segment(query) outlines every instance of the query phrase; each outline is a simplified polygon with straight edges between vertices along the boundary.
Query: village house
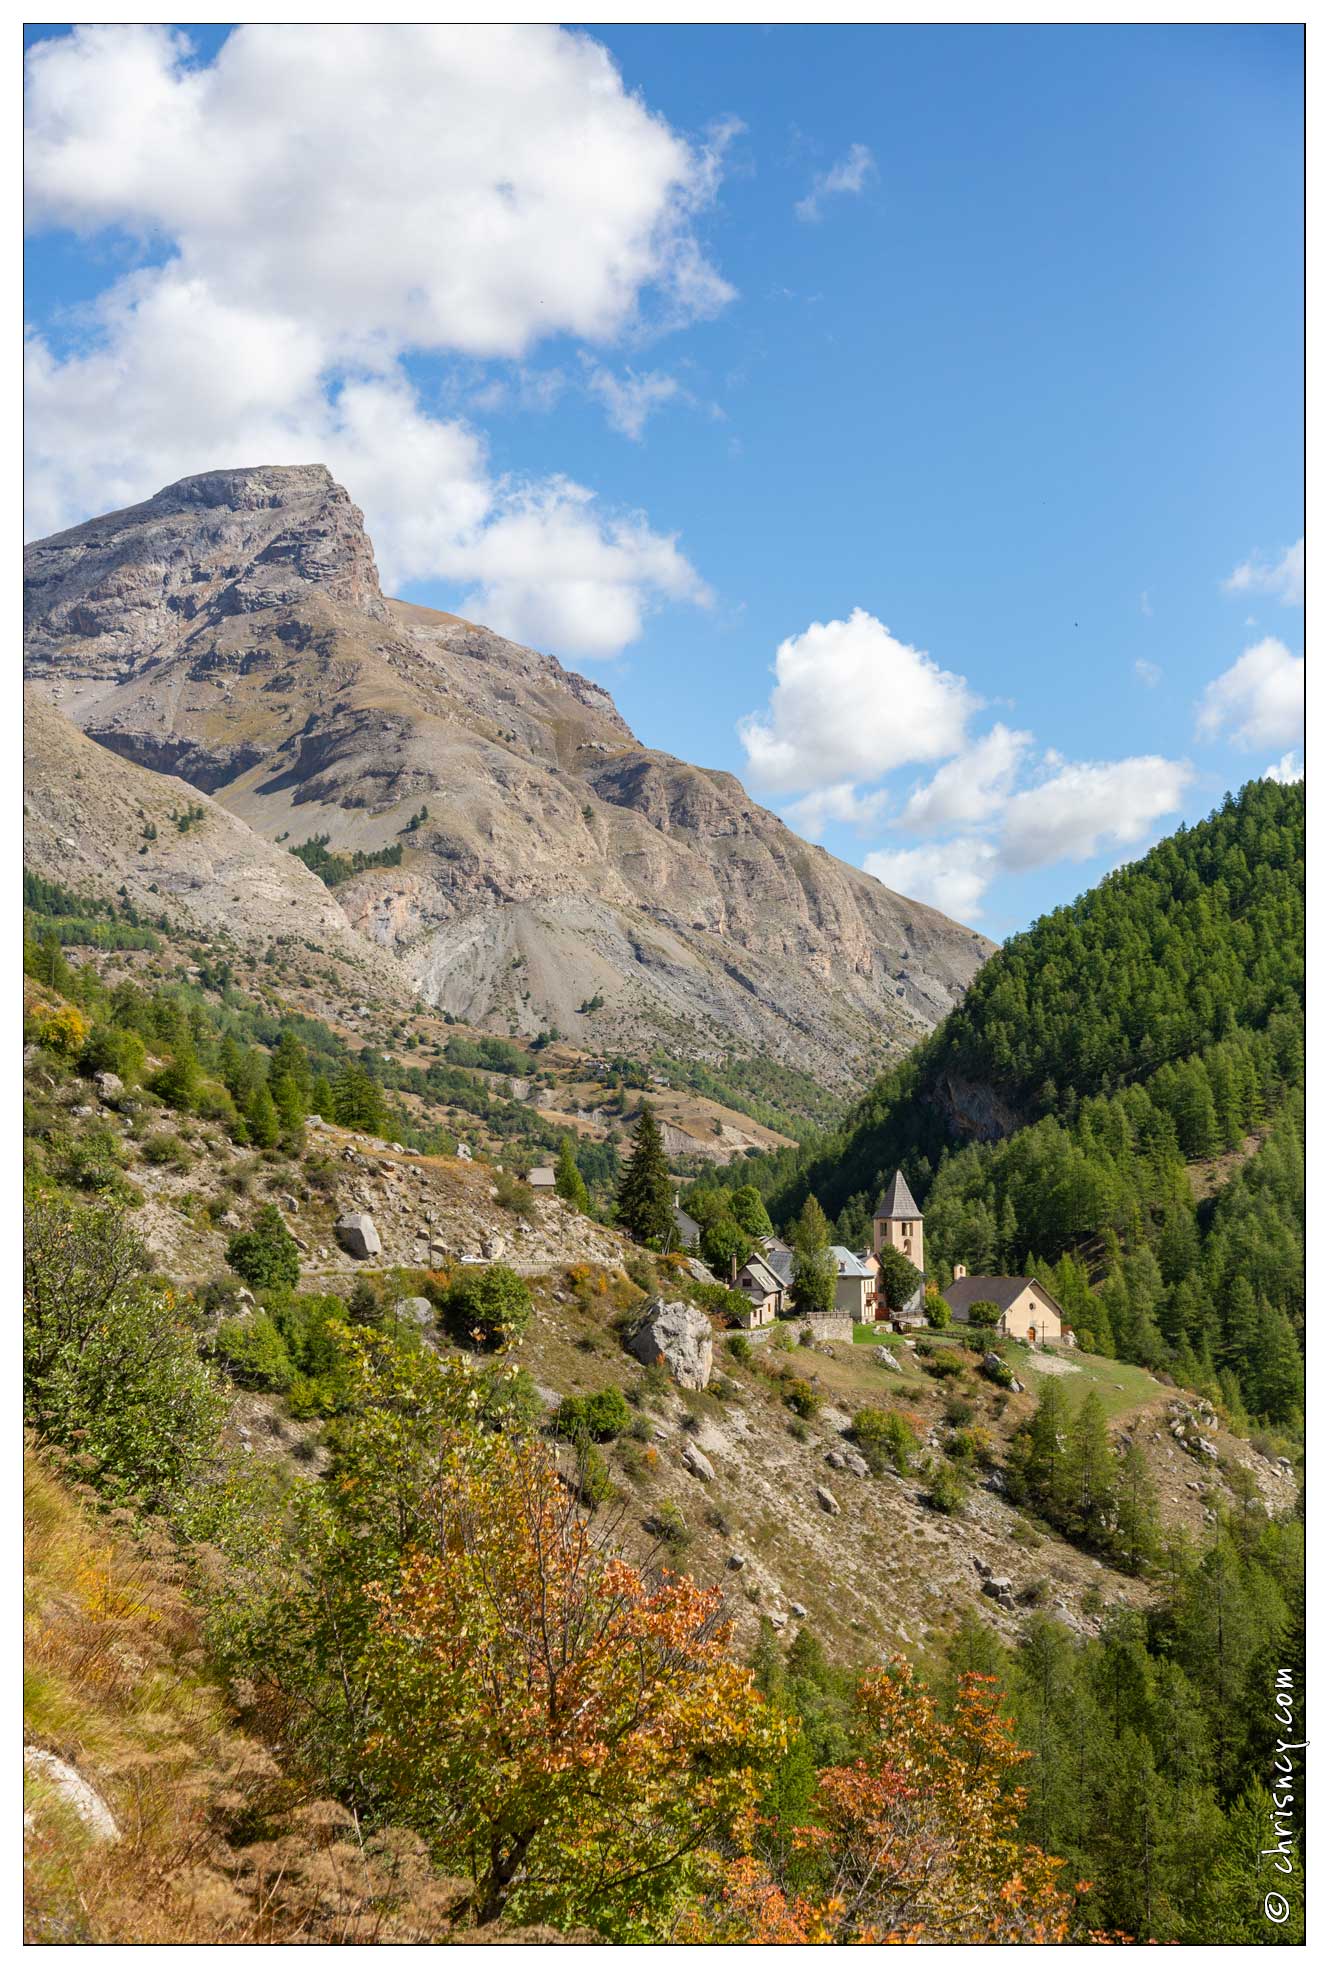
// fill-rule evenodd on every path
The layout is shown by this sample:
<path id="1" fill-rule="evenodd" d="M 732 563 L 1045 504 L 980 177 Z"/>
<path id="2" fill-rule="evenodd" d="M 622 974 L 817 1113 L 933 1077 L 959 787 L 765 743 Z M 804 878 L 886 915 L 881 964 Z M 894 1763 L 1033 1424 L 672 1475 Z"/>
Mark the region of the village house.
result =
<path id="1" fill-rule="evenodd" d="M 700 1239 L 700 1224 L 682 1208 L 679 1193 L 676 1191 L 672 1213 L 672 1219 L 679 1242 L 679 1249 L 685 1252 L 693 1252 L 698 1248 Z"/>
<path id="2" fill-rule="evenodd" d="M 968 1324 L 972 1307 L 983 1300 L 997 1306 L 1000 1317 L 995 1329 L 998 1335 L 1027 1341 L 1032 1345 L 1051 1343 L 1074 1345 L 1074 1334 L 1065 1326 L 1062 1310 L 1050 1293 L 1033 1277 L 970 1276 L 963 1265 L 956 1265 L 952 1282 L 942 1294 L 954 1320 Z"/>
<path id="3" fill-rule="evenodd" d="M 735 1282 L 736 1288 L 747 1297 L 751 1309 L 745 1323 L 749 1328 L 765 1326 L 780 1317 L 784 1310 L 786 1286 L 780 1276 L 760 1254 L 754 1253 L 739 1270 Z"/>
<path id="4" fill-rule="evenodd" d="M 830 1250 L 836 1266 L 836 1287 L 835 1310 L 847 1314 L 856 1322 L 866 1322 L 874 1317 L 876 1296 L 876 1267 L 871 1267 L 859 1256 L 843 1246 L 833 1245 Z"/>

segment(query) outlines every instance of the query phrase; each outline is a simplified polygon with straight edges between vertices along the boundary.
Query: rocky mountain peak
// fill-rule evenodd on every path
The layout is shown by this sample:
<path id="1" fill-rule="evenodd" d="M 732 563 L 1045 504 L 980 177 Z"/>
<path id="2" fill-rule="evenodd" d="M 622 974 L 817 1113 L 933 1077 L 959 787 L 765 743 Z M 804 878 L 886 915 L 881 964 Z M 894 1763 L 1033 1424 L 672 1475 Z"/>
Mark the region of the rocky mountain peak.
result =
<path id="1" fill-rule="evenodd" d="M 29 666 L 74 659 L 92 674 L 132 674 L 220 619 L 267 608 L 299 604 L 313 589 L 377 622 L 390 619 L 361 512 L 323 464 L 220 469 L 177 481 L 141 504 L 98 518 L 35 543 L 25 550 L 25 637 Z"/>

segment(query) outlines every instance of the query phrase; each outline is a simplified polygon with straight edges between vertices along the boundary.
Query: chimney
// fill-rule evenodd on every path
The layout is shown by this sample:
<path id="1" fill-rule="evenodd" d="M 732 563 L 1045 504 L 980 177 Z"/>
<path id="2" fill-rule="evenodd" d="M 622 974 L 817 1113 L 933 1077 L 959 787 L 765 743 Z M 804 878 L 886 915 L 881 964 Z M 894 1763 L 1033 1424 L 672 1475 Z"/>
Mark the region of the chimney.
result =
<path id="1" fill-rule="evenodd" d="M 966 1266 L 962 1263 L 956 1263 L 953 1268 L 953 1280 L 958 1281 L 966 1277 L 967 1273 Z"/>

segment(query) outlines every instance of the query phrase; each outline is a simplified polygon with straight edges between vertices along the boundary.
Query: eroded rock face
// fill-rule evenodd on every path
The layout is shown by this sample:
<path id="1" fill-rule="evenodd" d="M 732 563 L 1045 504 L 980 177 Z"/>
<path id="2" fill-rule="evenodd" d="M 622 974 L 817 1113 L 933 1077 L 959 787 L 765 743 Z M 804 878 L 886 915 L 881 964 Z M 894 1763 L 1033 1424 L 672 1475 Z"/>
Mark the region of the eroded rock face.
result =
<path id="1" fill-rule="evenodd" d="M 948 1012 L 992 948 L 987 941 L 798 838 L 731 775 L 696 767 L 639 744 L 604 690 L 542 654 L 451 615 L 383 599 L 359 512 L 322 465 L 201 473 L 136 506 L 33 544 L 25 555 L 25 665 L 31 688 L 125 763 L 178 777 L 216 798 L 268 844 L 327 835 L 334 853 L 398 851 L 400 862 L 367 869 L 336 887 L 334 908 L 365 943 L 398 959 L 421 997 L 471 1023 L 498 1021 L 528 1035 L 550 1026 L 599 1053 L 652 1049 L 712 1059 L 718 1027 L 738 1052 L 779 1059 L 849 1092 L 889 1049 L 902 1053 Z M 108 865 L 112 889 L 138 872 L 137 840 Z"/>
<path id="2" fill-rule="evenodd" d="M 642 1319 L 627 1340 L 628 1350 L 645 1365 L 662 1362 L 679 1386 L 701 1390 L 709 1384 L 713 1363 L 713 1330 L 705 1315 L 684 1302 L 668 1302 L 659 1297 L 651 1303 Z"/>
<path id="3" fill-rule="evenodd" d="M 25 552 L 25 639 L 30 663 L 58 660 L 74 643 L 87 666 L 111 672 L 142 667 L 190 637 L 211 619 L 244 614 L 297 600 L 312 585 L 379 622 L 389 619 L 361 514 L 324 465 L 212 471 L 179 481 L 137 506 L 107 515 L 33 544 Z"/>

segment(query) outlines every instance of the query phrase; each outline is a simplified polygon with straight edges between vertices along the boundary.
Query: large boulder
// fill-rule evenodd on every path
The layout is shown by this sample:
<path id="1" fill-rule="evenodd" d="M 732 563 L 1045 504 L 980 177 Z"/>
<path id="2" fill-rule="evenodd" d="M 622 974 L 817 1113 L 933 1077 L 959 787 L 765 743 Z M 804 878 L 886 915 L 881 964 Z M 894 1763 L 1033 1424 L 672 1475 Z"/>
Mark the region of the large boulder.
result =
<path id="1" fill-rule="evenodd" d="M 692 1474 L 705 1482 L 714 1482 L 715 1470 L 706 1455 L 692 1442 L 688 1442 L 684 1447 L 682 1459 L 685 1467 Z"/>
<path id="2" fill-rule="evenodd" d="M 627 1339 L 628 1351 L 647 1366 L 662 1361 L 673 1379 L 681 1386 L 699 1390 L 707 1386 L 711 1377 L 713 1360 L 713 1332 L 710 1322 L 702 1312 L 682 1301 L 672 1302 L 657 1297 L 651 1302 L 642 1318 Z"/>
<path id="3" fill-rule="evenodd" d="M 436 1316 L 434 1308 L 429 1300 L 422 1296 L 409 1296 L 394 1301 L 393 1312 L 397 1319 L 410 1321 L 422 1327 L 432 1325 Z"/>
<path id="4" fill-rule="evenodd" d="M 367 1213 L 345 1213 L 337 1222 L 335 1228 L 338 1241 L 350 1256 L 360 1259 L 366 1259 L 379 1255 L 383 1248 L 373 1218 Z"/>
<path id="5" fill-rule="evenodd" d="M 903 1369 L 894 1351 L 889 1346 L 879 1345 L 873 1349 L 874 1356 L 879 1365 L 888 1371 L 903 1374 Z"/>

